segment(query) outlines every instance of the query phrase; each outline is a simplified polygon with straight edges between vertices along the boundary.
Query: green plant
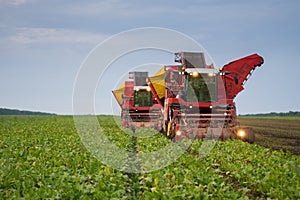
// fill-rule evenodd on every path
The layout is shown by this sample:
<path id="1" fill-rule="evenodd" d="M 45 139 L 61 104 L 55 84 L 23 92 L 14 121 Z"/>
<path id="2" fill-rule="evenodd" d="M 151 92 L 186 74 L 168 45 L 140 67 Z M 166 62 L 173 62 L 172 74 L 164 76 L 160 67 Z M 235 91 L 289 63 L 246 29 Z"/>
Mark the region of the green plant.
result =
<path id="1" fill-rule="evenodd" d="M 241 198 L 246 199 L 265 198 L 278 199 L 295 199 L 300 198 L 300 157 L 287 152 L 276 151 L 257 145 L 253 145 L 243 142 L 234 140 L 218 141 L 207 157 L 199 157 L 199 149 L 203 143 L 201 140 L 195 140 L 186 153 L 172 164 L 164 168 L 150 173 L 132 174 L 119 171 L 103 164 L 91 155 L 82 144 L 71 116 L 0 116 L 0 199 L 10 198 L 41 199 L 47 198 L 70 199 L 130 199 L 134 198 L 147 199 L 234 199 Z M 135 138 L 133 144 L 132 135 L 124 133 L 114 121 L 112 116 L 98 116 L 107 137 L 121 148 L 129 151 L 134 149 L 137 154 L 144 152 L 151 152 L 163 147 L 170 141 L 158 133 L 149 138 Z"/>

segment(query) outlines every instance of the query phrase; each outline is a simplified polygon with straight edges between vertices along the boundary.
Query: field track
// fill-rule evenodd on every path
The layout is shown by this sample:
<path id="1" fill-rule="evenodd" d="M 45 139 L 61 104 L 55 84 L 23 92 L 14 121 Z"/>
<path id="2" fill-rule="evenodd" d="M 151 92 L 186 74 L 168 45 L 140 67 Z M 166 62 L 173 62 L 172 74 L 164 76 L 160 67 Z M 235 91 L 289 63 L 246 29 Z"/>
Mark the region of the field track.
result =
<path id="1" fill-rule="evenodd" d="M 251 127 L 254 129 L 255 137 L 255 143 L 269 148 L 276 149 L 281 149 L 285 151 L 287 150 L 294 154 L 300 155 L 300 117 L 239 117 L 240 124 L 243 128 L 243 126 Z"/>

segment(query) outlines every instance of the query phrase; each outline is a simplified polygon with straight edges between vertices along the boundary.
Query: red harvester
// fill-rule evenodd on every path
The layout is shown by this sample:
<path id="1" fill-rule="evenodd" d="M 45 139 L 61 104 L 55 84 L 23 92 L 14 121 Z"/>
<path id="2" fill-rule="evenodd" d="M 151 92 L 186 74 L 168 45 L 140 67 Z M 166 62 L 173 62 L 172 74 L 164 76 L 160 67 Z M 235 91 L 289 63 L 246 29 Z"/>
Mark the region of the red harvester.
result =
<path id="1" fill-rule="evenodd" d="M 160 130 L 162 129 L 161 123 L 162 119 L 162 108 L 158 102 L 161 100 L 155 98 L 149 87 L 146 82 L 148 76 L 148 72 L 129 72 L 129 80 L 125 81 L 118 90 L 114 90 L 113 93 L 118 102 L 121 107 L 121 114 L 122 126 L 125 128 L 130 128 L 133 130 L 143 127 L 154 128 Z"/>
<path id="2" fill-rule="evenodd" d="M 175 54 L 175 61 L 181 65 L 164 66 L 155 76 L 146 78 L 147 84 L 143 83 L 144 90 L 149 91 L 148 102 L 147 107 L 136 104 L 137 98 L 132 81 L 125 82 L 123 101 L 119 102 L 122 108 L 122 113 L 123 127 L 141 127 L 139 122 L 141 121 L 149 127 L 153 127 L 159 130 L 174 141 L 178 141 L 185 137 L 193 139 L 196 138 L 207 138 L 218 139 L 235 138 L 250 142 L 254 142 L 254 136 L 253 132 L 250 128 L 240 129 L 237 118 L 234 100 L 237 94 L 243 90 L 243 86 L 250 76 L 255 68 L 263 63 L 263 58 L 256 54 L 251 55 L 226 64 L 221 69 L 216 69 L 211 65 L 206 64 L 204 53 L 192 52 L 180 52 Z M 146 112 L 141 110 L 147 110 Z"/>

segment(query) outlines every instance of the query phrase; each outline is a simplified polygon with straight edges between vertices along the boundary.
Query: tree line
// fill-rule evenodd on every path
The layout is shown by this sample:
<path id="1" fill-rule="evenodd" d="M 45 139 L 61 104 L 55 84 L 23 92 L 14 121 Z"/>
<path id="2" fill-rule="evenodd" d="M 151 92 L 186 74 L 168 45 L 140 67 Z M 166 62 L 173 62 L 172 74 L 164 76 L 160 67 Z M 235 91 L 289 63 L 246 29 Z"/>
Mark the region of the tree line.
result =
<path id="1" fill-rule="evenodd" d="M 283 116 L 296 117 L 300 117 L 300 111 L 290 111 L 288 112 L 272 112 L 268 113 L 254 114 L 250 114 L 240 115 L 243 116 Z"/>
<path id="2" fill-rule="evenodd" d="M 0 115 L 56 115 L 52 113 L 41 112 L 37 111 L 27 111 L 15 109 L 0 108 Z"/>

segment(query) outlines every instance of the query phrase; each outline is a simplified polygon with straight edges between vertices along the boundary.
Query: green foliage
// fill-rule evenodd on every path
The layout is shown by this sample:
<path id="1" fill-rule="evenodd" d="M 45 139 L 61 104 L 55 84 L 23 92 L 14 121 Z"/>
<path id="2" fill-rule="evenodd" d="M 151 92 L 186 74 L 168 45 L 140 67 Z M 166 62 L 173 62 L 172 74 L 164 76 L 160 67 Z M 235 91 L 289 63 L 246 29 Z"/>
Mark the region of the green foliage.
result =
<path id="1" fill-rule="evenodd" d="M 92 156 L 83 146 L 74 126 L 72 117 L 64 116 L 1 116 L 0 121 L 0 199 L 12 198 L 39 199 L 51 198 L 66 199 L 212 199 L 254 199 L 258 197 L 265 199 L 295 199 L 300 198 L 300 157 L 281 151 L 274 151 L 257 145 L 253 145 L 239 141 L 218 141 L 207 157 L 199 157 L 199 149 L 204 142 L 195 140 L 186 153 L 172 164 L 162 169 L 150 173 L 138 174 L 130 174 L 116 170 L 103 164 Z M 100 116 L 99 121 L 104 129 L 107 137 L 115 142 L 119 147 L 136 153 L 156 151 L 166 145 L 169 141 L 158 133 L 151 138 L 135 138 L 129 134 L 125 134 L 114 122 L 111 116 Z"/>

